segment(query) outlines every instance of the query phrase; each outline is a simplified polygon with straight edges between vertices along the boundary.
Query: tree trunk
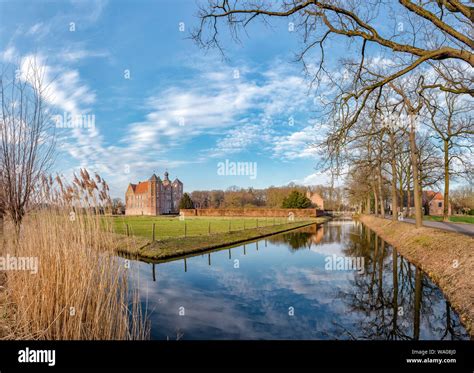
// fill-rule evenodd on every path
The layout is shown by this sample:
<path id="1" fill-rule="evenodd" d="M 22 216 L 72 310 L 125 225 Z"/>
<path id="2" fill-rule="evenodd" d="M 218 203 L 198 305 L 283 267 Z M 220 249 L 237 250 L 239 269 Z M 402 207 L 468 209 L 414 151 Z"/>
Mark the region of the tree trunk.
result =
<path id="1" fill-rule="evenodd" d="M 409 165 L 407 171 L 407 216 L 409 216 L 412 203 L 411 196 L 411 176 L 412 178 L 411 169 L 411 165 Z"/>
<path id="2" fill-rule="evenodd" d="M 403 212 L 404 201 L 404 197 L 403 180 L 402 167 L 400 167 L 399 187 L 399 193 L 400 201 L 399 205 L 400 207 L 400 211 Z"/>
<path id="3" fill-rule="evenodd" d="M 443 221 L 448 223 L 449 219 L 449 165 L 449 146 L 448 141 L 446 138 L 444 141 L 444 174 L 445 172 L 444 179 L 444 198 L 443 217 Z"/>
<path id="4" fill-rule="evenodd" d="M 378 197 L 375 185 L 373 183 L 372 187 L 374 196 L 374 213 L 377 218 L 378 215 Z"/>
<path id="5" fill-rule="evenodd" d="M 414 120 L 415 120 L 413 116 L 411 116 L 411 126 L 409 138 L 410 140 L 410 148 L 412 168 L 414 189 L 415 220 L 415 224 L 416 228 L 422 227 L 422 211 L 421 190 L 419 174 L 418 165 L 418 151 L 416 145 L 415 133 Z"/>
<path id="6" fill-rule="evenodd" d="M 4 252 L 5 241 L 4 240 L 4 216 L 1 212 L 0 214 L 0 255 L 4 256 L 2 255 L 6 254 Z"/>
<path id="7" fill-rule="evenodd" d="M 366 213 L 369 214 L 371 213 L 371 197 L 369 192 L 367 196 L 366 207 Z"/>
<path id="8" fill-rule="evenodd" d="M 381 172 L 381 166 L 379 162 L 378 168 L 378 172 L 377 176 L 378 180 L 378 191 L 380 207 L 380 213 L 383 218 L 385 217 L 385 211 L 383 197 L 382 177 Z"/>
<path id="9" fill-rule="evenodd" d="M 396 164 L 394 144 L 395 144 L 394 139 L 394 134 L 390 132 L 391 154 L 391 168 L 392 176 L 391 181 L 392 203 L 392 218 L 393 222 L 398 220 L 397 214 L 398 206 L 397 195 L 396 174 L 397 176 Z"/>

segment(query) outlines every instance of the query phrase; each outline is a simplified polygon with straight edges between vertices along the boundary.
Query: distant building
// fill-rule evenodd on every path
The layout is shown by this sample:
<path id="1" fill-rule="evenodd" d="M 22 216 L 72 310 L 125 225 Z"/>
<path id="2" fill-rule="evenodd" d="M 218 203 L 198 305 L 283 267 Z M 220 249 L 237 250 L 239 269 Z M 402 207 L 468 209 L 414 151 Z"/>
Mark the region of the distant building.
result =
<path id="1" fill-rule="evenodd" d="M 321 209 L 319 210 L 324 210 L 324 201 L 321 196 L 317 193 L 312 193 L 312 192 L 308 190 L 306 194 L 307 198 L 308 198 L 311 200 L 312 204 L 316 206 L 316 208 Z"/>
<path id="2" fill-rule="evenodd" d="M 135 184 L 129 184 L 125 196 L 126 206 L 125 215 L 154 215 L 179 213 L 179 202 L 183 194 L 183 183 L 177 178 L 171 183 L 168 172 L 165 172 L 163 181 L 154 174 L 146 181 Z"/>
<path id="3" fill-rule="evenodd" d="M 444 209 L 444 198 L 443 194 L 439 192 L 429 191 L 423 191 L 422 196 L 422 202 L 424 210 L 425 215 L 439 216 L 443 215 Z M 448 215 L 451 215 L 451 206 L 449 203 L 448 208 Z"/>

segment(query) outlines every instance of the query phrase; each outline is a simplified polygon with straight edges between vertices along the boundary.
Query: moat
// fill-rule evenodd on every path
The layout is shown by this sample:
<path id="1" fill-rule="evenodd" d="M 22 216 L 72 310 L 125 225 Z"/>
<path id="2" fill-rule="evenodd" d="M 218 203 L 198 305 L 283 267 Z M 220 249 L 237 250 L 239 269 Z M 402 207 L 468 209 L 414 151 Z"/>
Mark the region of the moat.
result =
<path id="1" fill-rule="evenodd" d="M 357 339 L 402 340 L 425 339 L 433 340 L 470 339 L 468 334 L 440 290 L 423 272 L 408 261 L 361 223 L 353 220 L 334 220 L 321 225 L 315 225 L 261 239 L 247 244 L 161 263 L 132 262 L 131 269 L 135 279 L 134 284 L 139 283 L 141 304 L 146 309 L 151 322 L 151 338 L 160 340 L 223 339 L 312 339 L 316 340 Z"/>

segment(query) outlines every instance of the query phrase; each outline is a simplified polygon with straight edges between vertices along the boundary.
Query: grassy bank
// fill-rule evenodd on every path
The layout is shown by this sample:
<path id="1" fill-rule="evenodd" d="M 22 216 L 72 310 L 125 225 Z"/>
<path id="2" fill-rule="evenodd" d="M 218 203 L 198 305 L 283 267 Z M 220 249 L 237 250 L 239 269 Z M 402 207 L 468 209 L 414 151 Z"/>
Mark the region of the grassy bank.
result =
<path id="1" fill-rule="evenodd" d="M 200 235 L 188 237 L 180 237 L 168 238 L 152 242 L 143 247 L 133 247 L 129 245 L 118 251 L 126 254 L 135 255 L 142 258 L 160 260 L 218 248 L 243 242 L 294 229 L 316 223 L 321 223 L 325 221 L 325 217 L 298 222 L 294 222 L 276 225 L 269 225 L 265 227 L 238 230 L 229 232 L 225 232 L 208 235 Z"/>
<path id="2" fill-rule="evenodd" d="M 126 234 L 128 229 L 129 234 L 133 236 L 145 238 L 151 240 L 153 233 L 153 224 L 155 227 L 155 240 L 188 236 L 196 236 L 213 234 L 218 233 L 225 233 L 247 229 L 266 227 L 276 225 L 280 225 L 286 223 L 288 219 L 279 217 L 275 218 L 233 217 L 186 217 L 185 220 L 180 220 L 178 216 L 158 216 L 154 217 L 146 216 L 119 216 L 111 218 L 114 231 L 119 234 Z M 295 218 L 297 222 L 309 219 Z"/>
<path id="3" fill-rule="evenodd" d="M 462 215 L 458 216 L 453 216 L 449 217 L 449 221 L 452 222 L 457 223 L 461 223 L 474 224 L 474 216 L 466 215 Z M 444 217 L 440 216 L 424 216 L 423 219 L 429 221 L 433 221 L 442 222 Z"/>
<path id="4" fill-rule="evenodd" d="M 468 236 L 452 232 L 425 227 L 417 229 L 411 224 L 399 222 L 393 222 L 389 220 L 363 215 L 360 220 L 387 242 L 398 250 L 400 254 L 419 267 L 439 286 L 453 307 L 459 314 L 463 323 L 470 334 L 474 337 L 474 239 Z"/>

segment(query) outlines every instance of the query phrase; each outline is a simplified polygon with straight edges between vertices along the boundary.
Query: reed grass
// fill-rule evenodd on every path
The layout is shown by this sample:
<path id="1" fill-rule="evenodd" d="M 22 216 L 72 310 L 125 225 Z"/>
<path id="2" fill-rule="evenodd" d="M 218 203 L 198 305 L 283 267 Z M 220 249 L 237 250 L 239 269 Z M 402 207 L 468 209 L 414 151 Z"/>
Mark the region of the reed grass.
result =
<path id="1" fill-rule="evenodd" d="M 138 286 L 130 286 L 128 270 L 113 250 L 116 242 L 109 226 L 104 228 L 104 219 L 96 213 L 100 207 L 106 206 L 108 200 L 106 183 L 96 175 L 97 183 L 86 172 L 67 186 L 61 178 L 43 180 L 42 193 L 42 207 L 30 212 L 24 220 L 19 237 L 15 237 L 13 227 L 5 226 L 4 253 L 21 257 L 38 257 L 38 271 L 35 275 L 28 271 L 6 271 L 0 293 L 0 339 L 77 340 L 115 340 L 148 339 L 149 331 L 146 315 L 139 302 Z"/>

